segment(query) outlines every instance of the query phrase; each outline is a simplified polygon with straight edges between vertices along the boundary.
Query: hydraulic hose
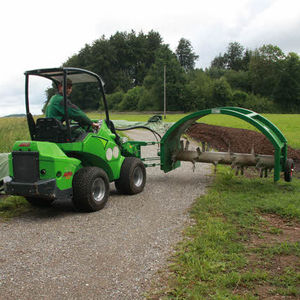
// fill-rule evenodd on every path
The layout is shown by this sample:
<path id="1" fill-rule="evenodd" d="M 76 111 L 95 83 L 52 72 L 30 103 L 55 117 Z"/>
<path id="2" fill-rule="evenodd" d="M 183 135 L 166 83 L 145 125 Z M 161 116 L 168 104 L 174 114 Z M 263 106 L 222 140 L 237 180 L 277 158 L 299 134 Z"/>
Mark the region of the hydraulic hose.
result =
<path id="1" fill-rule="evenodd" d="M 158 142 L 158 140 L 157 135 L 161 140 L 161 135 L 159 133 L 152 129 L 148 127 L 140 125 L 141 126 L 135 126 L 127 128 L 116 128 L 116 130 L 120 131 L 124 131 L 136 129 L 145 129 L 151 131 L 155 137 L 157 142 Z"/>

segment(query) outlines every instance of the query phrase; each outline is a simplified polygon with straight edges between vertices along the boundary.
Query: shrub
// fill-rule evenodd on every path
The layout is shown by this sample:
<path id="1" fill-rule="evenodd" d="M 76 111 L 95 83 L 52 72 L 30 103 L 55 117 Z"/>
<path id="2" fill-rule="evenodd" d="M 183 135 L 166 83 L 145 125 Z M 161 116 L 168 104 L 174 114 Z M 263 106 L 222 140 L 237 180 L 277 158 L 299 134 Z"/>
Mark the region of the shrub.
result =
<path id="1" fill-rule="evenodd" d="M 228 103 L 229 106 L 245 107 L 246 104 L 248 100 L 249 95 L 245 92 L 238 90 L 237 90 L 233 92 L 231 100 Z"/>
<path id="2" fill-rule="evenodd" d="M 249 94 L 246 102 L 244 107 L 257 112 L 260 113 L 274 113 L 278 111 L 278 109 L 274 102 L 265 97 L 257 96 L 259 95 Z"/>
<path id="3" fill-rule="evenodd" d="M 111 110 L 117 110 L 119 104 L 123 101 L 124 95 L 125 95 L 123 91 L 119 91 L 112 94 L 107 95 L 106 97 L 108 104 L 108 108 Z"/>
<path id="4" fill-rule="evenodd" d="M 119 103 L 118 108 L 121 111 L 132 111 L 137 110 L 139 101 L 141 97 L 144 92 L 144 88 L 142 87 L 138 86 L 131 89 L 124 95 L 123 100 Z"/>

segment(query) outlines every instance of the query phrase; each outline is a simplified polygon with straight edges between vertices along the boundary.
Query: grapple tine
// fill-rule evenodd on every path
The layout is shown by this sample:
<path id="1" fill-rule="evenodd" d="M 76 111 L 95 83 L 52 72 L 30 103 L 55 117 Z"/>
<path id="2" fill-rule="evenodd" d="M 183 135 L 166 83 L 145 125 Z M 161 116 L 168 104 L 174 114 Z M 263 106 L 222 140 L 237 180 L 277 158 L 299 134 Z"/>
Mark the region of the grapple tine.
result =
<path id="1" fill-rule="evenodd" d="M 183 151 L 184 147 L 184 141 L 182 140 L 180 140 L 180 149 L 182 149 Z"/>
<path id="2" fill-rule="evenodd" d="M 235 176 L 238 176 L 239 170 L 239 168 L 237 167 L 235 172 Z"/>
<path id="3" fill-rule="evenodd" d="M 264 175 L 265 178 L 269 177 L 268 176 L 268 169 L 266 167 L 264 171 L 265 172 Z"/>
<path id="4" fill-rule="evenodd" d="M 184 150 L 187 151 L 188 151 L 189 145 L 190 143 L 187 139 L 186 142 Z"/>

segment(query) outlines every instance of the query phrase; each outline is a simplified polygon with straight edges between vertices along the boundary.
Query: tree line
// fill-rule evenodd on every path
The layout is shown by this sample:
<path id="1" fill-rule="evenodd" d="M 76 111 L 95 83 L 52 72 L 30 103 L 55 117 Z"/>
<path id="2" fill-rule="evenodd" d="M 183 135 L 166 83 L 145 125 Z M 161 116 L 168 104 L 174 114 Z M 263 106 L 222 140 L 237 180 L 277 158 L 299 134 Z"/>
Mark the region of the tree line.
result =
<path id="1" fill-rule="evenodd" d="M 167 109 L 171 111 L 195 111 L 207 108 L 223 106 L 240 106 L 260 112 L 288 112 L 295 113 L 300 111 L 300 59 L 298 54 L 294 53 L 285 54 L 277 45 L 264 45 L 254 50 L 246 49 L 238 42 L 229 43 L 225 52 L 220 54 L 213 59 L 209 67 L 204 70 L 195 68 L 195 63 L 199 56 L 195 54 L 189 39 L 181 38 L 174 53 L 157 32 L 151 31 L 146 34 L 142 32 L 138 33 L 132 32 L 117 32 L 109 38 L 103 36 L 90 45 L 86 44 L 79 52 L 68 59 L 63 65 L 88 69 L 100 75 L 104 79 L 109 109 L 117 111 L 159 111 L 163 109 L 164 87 L 164 66 L 166 70 L 166 79 Z M 92 85 L 78 85 L 73 88 L 72 101 L 85 110 L 93 110 L 103 108 L 97 92 Z M 53 93 L 53 89 L 48 89 L 48 99 Z"/>

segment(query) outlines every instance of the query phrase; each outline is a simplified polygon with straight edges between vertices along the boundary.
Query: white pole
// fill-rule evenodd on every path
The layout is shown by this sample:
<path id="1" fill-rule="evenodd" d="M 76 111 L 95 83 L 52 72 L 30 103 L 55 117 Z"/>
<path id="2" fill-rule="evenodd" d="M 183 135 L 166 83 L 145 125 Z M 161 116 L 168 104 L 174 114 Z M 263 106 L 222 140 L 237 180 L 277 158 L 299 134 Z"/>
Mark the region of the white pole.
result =
<path id="1" fill-rule="evenodd" d="M 164 119 L 166 119 L 166 65 L 164 65 Z"/>

